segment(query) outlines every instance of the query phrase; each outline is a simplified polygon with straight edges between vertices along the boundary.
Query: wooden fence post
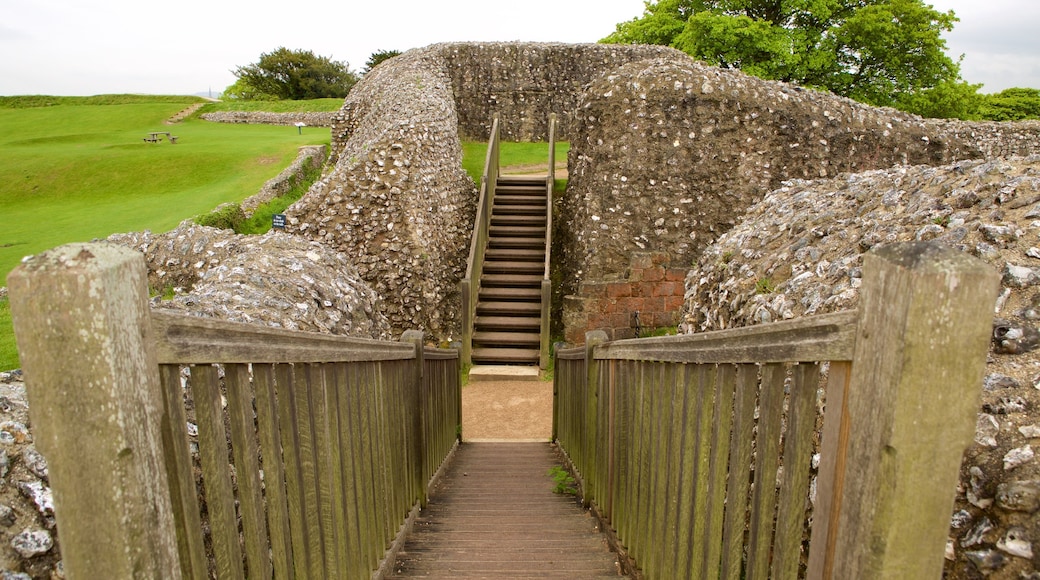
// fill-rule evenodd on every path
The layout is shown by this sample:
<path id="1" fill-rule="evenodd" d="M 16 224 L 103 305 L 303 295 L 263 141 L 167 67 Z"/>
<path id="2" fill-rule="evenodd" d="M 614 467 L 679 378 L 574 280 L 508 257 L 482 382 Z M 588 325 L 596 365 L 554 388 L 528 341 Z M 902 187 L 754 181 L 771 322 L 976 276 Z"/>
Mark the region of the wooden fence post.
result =
<path id="1" fill-rule="evenodd" d="M 164 415 L 157 360 L 152 342 L 146 270 L 142 254 L 109 244 L 69 244 L 36 256 L 14 270 L 8 278 L 12 315 L 26 381 L 36 444 L 48 460 L 64 563 L 68 578 L 181 578 L 174 522 L 164 460 L 160 427 Z"/>
<path id="2" fill-rule="evenodd" d="M 824 542 L 814 532 L 809 574 L 819 571 L 824 578 L 939 578 L 962 455 L 974 433 L 999 278 L 997 272 L 982 261 L 948 247 L 928 242 L 887 245 L 865 256 L 859 320 L 850 381 L 842 411 L 837 455 L 821 460 L 821 478 L 834 476 L 826 487 L 833 489 L 831 514 L 817 513 L 814 518 L 826 518 L 830 528 L 825 555 L 815 552 Z"/>
<path id="3" fill-rule="evenodd" d="M 431 474 L 429 441 L 431 424 L 429 413 L 428 393 L 424 381 L 424 339 L 422 331 L 416 330 L 409 330 L 402 333 L 401 342 L 412 343 L 415 347 L 415 373 L 413 377 L 414 391 L 416 395 L 415 399 L 417 406 L 417 436 L 418 461 L 416 478 L 419 484 L 420 504 L 424 509 L 427 504 L 427 488 Z"/>

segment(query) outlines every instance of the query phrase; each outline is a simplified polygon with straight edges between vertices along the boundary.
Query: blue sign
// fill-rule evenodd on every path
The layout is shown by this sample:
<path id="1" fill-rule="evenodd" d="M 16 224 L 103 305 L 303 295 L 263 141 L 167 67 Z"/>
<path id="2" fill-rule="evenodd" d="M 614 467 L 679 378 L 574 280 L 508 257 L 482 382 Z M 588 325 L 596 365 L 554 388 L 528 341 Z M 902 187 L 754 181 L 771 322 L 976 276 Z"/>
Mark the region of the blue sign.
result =
<path id="1" fill-rule="evenodd" d="M 272 217 L 272 228 L 284 229 L 286 226 L 286 218 L 285 214 L 274 214 Z"/>

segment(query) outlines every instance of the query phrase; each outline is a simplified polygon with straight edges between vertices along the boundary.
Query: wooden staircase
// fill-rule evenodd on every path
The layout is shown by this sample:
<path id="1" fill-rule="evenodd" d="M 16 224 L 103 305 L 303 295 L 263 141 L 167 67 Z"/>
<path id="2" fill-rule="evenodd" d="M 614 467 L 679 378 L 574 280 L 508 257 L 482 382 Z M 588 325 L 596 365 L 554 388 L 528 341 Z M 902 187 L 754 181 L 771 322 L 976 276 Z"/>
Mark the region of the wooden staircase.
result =
<path id="1" fill-rule="evenodd" d="M 500 177 L 497 181 L 491 214 L 488 242 L 481 273 L 473 336 L 472 363 L 484 365 L 538 365 L 539 358 L 542 299 L 541 287 L 545 266 L 547 188 L 545 177 Z"/>

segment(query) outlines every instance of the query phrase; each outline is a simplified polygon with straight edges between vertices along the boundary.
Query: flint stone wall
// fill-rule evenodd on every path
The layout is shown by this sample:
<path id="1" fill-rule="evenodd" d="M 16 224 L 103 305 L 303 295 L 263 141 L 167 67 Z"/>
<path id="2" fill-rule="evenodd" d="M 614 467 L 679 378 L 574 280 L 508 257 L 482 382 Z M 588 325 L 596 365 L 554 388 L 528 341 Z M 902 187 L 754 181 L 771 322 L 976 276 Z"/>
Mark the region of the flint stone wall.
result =
<path id="1" fill-rule="evenodd" d="M 294 125 L 300 122 L 312 127 L 330 127 L 335 112 L 289 112 L 285 113 L 242 111 L 227 111 L 201 114 L 202 119 L 213 122 L 240 124 Z"/>
<path id="2" fill-rule="evenodd" d="M 287 231 L 316 241 L 349 255 L 360 276 L 384 298 L 384 311 L 396 335 L 409 328 L 422 328 L 432 340 L 449 341 L 459 338 L 460 304 L 458 282 L 464 273 L 477 196 L 476 187 L 461 165 L 462 153 L 451 83 L 442 61 L 423 51 L 410 51 L 373 69 L 353 88 L 333 123 L 333 169 L 287 210 Z"/>
<path id="3" fill-rule="evenodd" d="M 395 330 L 415 321 L 438 337 L 455 337 L 459 301 L 455 289 L 464 272 L 476 192 L 458 167 L 459 137 L 484 140 L 494 114 L 498 112 L 504 140 L 544 139 L 549 113 L 558 114 L 562 134 L 570 143 L 568 188 L 557 208 L 554 236 L 555 320 L 583 320 L 573 309 L 583 309 L 581 288 L 625 279 L 632 252 L 664 252 L 669 258 L 666 268 L 688 268 L 712 240 L 735 224 L 741 213 L 784 180 L 824 178 L 848 172 L 1040 151 L 1040 124 L 967 123 L 934 121 L 705 65 L 667 47 L 520 43 L 449 43 L 410 51 L 375 68 L 356 86 L 332 122 L 332 156 L 337 172 L 289 212 L 298 232 L 358 257 L 360 274 L 386 298 Z M 567 328 L 567 335 L 581 335 L 586 328 Z"/>

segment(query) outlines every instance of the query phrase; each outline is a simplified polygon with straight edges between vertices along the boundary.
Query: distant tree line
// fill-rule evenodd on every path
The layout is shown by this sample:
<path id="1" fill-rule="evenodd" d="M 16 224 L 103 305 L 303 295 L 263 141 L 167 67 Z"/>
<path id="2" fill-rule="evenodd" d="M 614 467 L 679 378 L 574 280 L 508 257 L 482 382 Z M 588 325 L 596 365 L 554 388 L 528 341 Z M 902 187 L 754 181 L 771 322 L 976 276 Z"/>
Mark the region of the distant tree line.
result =
<path id="1" fill-rule="evenodd" d="M 292 50 L 280 47 L 269 53 L 263 53 L 256 63 L 238 67 L 232 71 L 237 80 L 225 90 L 223 96 L 227 99 L 256 100 L 302 100 L 345 97 L 361 76 L 382 62 L 401 53 L 393 50 L 380 50 L 370 56 L 361 74 L 351 70 L 348 63 L 317 55 L 308 50 Z"/>
<path id="2" fill-rule="evenodd" d="M 980 85 L 968 83 L 960 75 L 960 61 L 946 55 L 947 45 L 941 34 L 951 31 L 958 19 L 953 11 L 942 12 L 919 0 L 647 0 L 643 15 L 617 25 L 615 31 L 600 42 L 669 45 L 717 67 L 738 69 L 761 78 L 784 81 L 831 92 L 876 106 L 889 106 L 928 117 L 1005 120 L 1040 118 L 1040 90 L 1015 87 L 993 95 L 979 94 Z"/>

